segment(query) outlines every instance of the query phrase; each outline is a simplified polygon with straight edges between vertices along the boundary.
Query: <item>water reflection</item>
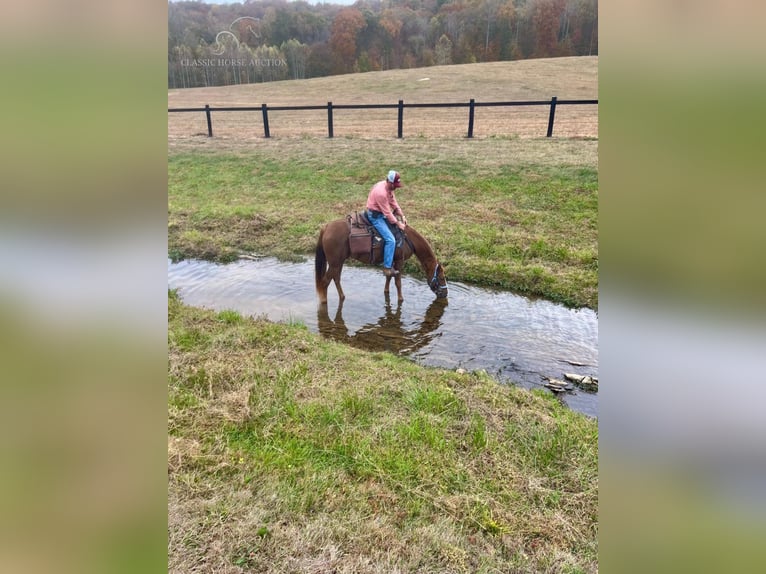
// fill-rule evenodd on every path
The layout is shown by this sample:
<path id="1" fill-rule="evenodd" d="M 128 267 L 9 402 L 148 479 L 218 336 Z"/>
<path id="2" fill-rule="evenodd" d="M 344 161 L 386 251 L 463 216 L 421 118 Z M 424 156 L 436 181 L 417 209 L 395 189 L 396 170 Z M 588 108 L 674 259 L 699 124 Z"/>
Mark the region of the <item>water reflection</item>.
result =
<path id="1" fill-rule="evenodd" d="M 318 331 L 325 337 L 359 348 L 371 351 L 385 351 L 403 355 L 411 354 L 430 344 L 435 338 L 440 336 L 439 330 L 444 312 L 448 303 L 447 299 L 434 299 L 427 309 L 422 321 L 413 328 L 408 328 L 403 320 L 401 302 L 397 302 L 394 308 L 391 303 L 390 297 L 386 296 L 384 314 L 374 323 L 367 323 L 358 328 L 355 332 L 351 333 L 343 318 L 343 301 L 339 303 L 333 319 L 330 318 L 328 304 L 318 305 L 317 320 Z"/>
<path id="2" fill-rule="evenodd" d="M 256 261 L 240 261 L 225 265 L 196 261 L 168 262 L 168 286 L 176 289 L 187 304 L 220 310 L 233 309 L 245 315 L 266 316 L 273 321 L 298 321 L 326 337 L 368 350 L 387 351 L 410 358 L 419 364 L 449 369 L 484 370 L 502 382 L 510 382 L 531 389 L 543 389 L 549 377 L 561 379 L 565 373 L 598 376 L 598 317 L 589 309 L 571 309 L 543 300 L 534 300 L 504 291 L 482 288 L 451 281 L 449 299 L 438 302 L 422 278 L 407 276 L 401 278 L 406 299 L 401 305 L 383 298 L 383 277 L 379 271 L 363 266 L 344 267 L 345 302 L 341 307 L 336 297 L 330 297 L 329 306 L 317 307 L 313 262 L 286 263 L 266 258 Z M 578 391 L 560 397 L 570 408 L 597 417 L 598 394 Z"/>

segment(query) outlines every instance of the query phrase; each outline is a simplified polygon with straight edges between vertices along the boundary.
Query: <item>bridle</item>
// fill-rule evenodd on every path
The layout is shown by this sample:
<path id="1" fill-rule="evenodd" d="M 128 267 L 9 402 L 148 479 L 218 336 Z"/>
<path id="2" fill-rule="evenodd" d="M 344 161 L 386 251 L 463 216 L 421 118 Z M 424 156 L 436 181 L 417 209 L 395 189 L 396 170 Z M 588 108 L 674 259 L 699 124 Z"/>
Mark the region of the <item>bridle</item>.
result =
<path id="1" fill-rule="evenodd" d="M 444 295 L 448 288 L 447 286 L 446 279 L 444 285 L 440 285 L 438 278 L 438 272 L 440 268 L 440 264 L 437 262 L 434 270 L 433 275 L 428 282 L 430 289 L 438 296 L 444 296 Z"/>
<path id="2" fill-rule="evenodd" d="M 428 282 L 429 287 L 439 298 L 446 297 L 448 290 L 446 279 L 444 285 L 440 285 L 438 278 L 438 272 L 441 267 L 437 260 L 431 279 Z M 404 238 L 410 247 L 414 255 L 416 252 L 415 247 L 411 241 L 407 236 L 406 233 L 403 233 Z"/>

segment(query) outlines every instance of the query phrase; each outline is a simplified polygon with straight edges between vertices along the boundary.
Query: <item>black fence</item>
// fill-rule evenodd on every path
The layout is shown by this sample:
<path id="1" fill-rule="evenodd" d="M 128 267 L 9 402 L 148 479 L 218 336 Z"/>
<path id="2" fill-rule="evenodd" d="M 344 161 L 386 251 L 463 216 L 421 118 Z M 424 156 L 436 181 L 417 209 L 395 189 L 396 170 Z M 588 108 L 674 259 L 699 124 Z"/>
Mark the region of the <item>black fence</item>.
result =
<path id="1" fill-rule="evenodd" d="M 466 103 L 435 103 L 405 104 L 403 100 L 399 100 L 397 104 L 334 104 L 330 102 L 325 105 L 285 106 L 270 106 L 263 104 L 259 107 L 212 107 L 208 106 L 193 108 L 168 108 L 168 113 L 206 113 L 208 136 L 213 138 L 212 117 L 212 112 L 228 112 L 261 111 L 263 120 L 264 138 L 270 138 L 269 117 L 269 111 L 284 111 L 327 110 L 327 121 L 328 137 L 332 139 L 334 135 L 333 124 L 333 110 L 363 109 L 398 109 L 398 129 L 397 138 L 403 138 L 404 108 L 469 108 L 468 117 L 467 138 L 473 138 L 475 107 L 533 106 L 550 106 L 546 137 L 552 137 L 556 110 L 557 106 L 566 105 L 597 105 L 599 100 L 558 100 L 555 96 L 548 101 L 477 102 L 473 99 Z"/>

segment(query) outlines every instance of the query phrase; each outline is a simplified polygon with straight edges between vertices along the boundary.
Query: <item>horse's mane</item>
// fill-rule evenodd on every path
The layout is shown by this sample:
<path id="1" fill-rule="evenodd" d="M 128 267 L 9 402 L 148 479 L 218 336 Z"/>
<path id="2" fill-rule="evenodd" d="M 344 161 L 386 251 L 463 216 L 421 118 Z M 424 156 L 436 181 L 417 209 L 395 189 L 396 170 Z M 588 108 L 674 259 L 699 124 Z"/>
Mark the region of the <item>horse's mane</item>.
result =
<path id="1" fill-rule="evenodd" d="M 416 230 L 412 227 L 408 225 L 405 231 L 406 236 L 410 239 L 413 247 L 415 256 L 417 257 L 423 267 L 425 272 L 429 274 L 428 263 L 436 262 L 436 256 L 428 241 Z"/>

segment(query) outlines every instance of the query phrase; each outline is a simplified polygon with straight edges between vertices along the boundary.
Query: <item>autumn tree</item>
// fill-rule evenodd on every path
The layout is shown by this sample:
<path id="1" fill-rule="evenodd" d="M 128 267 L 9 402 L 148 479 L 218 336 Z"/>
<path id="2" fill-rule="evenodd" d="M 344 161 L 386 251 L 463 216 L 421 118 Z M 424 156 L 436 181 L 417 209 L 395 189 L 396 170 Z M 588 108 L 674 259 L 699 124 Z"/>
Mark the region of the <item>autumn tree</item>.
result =
<path id="1" fill-rule="evenodd" d="M 365 26 L 360 32 L 357 38 L 357 45 L 359 52 L 359 56 L 357 60 L 359 71 L 376 71 L 389 68 L 386 61 L 384 66 L 384 61 L 386 49 L 385 45 L 387 33 L 380 23 L 380 14 L 368 9 L 364 10 Z"/>
<path id="2" fill-rule="evenodd" d="M 538 0 L 534 5 L 532 13 L 533 23 L 535 35 L 535 47 L 533 57 L 550 57 L 559 55 L 558 49 L 560 24 L 565 5 L 566 0 Z"/>
<path id="3" fill-rule="evenodd" d="M 500 7 L 500 0 L 484 0 L 482 7 L 483 16 L 485 21 L 485 35 L 483 61 L 494 61 L 498 59 L 499 51 L 499 47 L 495 39 L 496 21 Z"/>
<path id="4" fill-rule="evenodd" d="M 452 43 L 446 34 L 442 34 L 435 47 L 435 63 L 438 65 L 447 65 L 452 63 Z"/>
<path id="5" fill-rule="evenodd" d="M 498 57 L 499 60 L 513 60 L 521 58 L 517 40 L 517 34 L 519 23 L 519 17 L 515 5 L 511 0 L 499 7 L 496 22 L 496 36 L 499 50 Z"/>
<path id="6" fill-rule="evenodd" d="M 334 63 L 333 71 L 340 74 L 353 72 L 355 68 L 357 49 L 357 37 L 359 33 L 365 26 L 365 18 L 357 8 L 348 8 L 339 12 L 333 22 L 331 29 L 330 46 L 332 50 Z"/>
<path id="7" fill-rule="evenodd" d="M 169 0 L 168 5 L 168 86 L 173 87 L 192 87 L 277 79 L 326 76 L 330 74 L 395 68 L 572 55 L 598 55 L 598 0 L 356 0 L 352 7 L 326 2 L 311 4 L 304 0 L 244 0 L 231 4 L 206 4 L 207 0 Z M 207 58 L 252 58 L 258 48 L 272 48 L 264 58 L 281 57 L 287 61 L 287 66 L 258 69 L 254 67 L 206 66 L 193 63 Z M 252 53 L 239 53 L 247 47 Z"/>
<path id="8" fill-rule="evenodd" d="M 401 66 L 402 56 L 402 46 L 400 34 L 403 23 L 394 10 L 389 9 L 382 12 L 380 19 L 380 26 L 384 32 L 383 37 L 383 47 L 384 69 L 397 68 Z"/>
<path id="9" fill-rule="evenodd" d="M 572 42 L 575 55 L 598 55 L 598 0 L 569 0 L 573 6 L 572 13 L 573 22 L 571 26 L 572 32 Z"/>
<path id="10" fill-rule="evenodd" d="M 260 19 L 244 16 L 246 17 L 239 17 L 232 22 L 229 28 L 236 36 L 240 42 L 254 48 L 263 43 L 263 37 L 261 31 L 261 27 L 262 23 Z"/>
<path id="11" fill-rule="evenodd" d="M 306 69 L 309 53 L 309 47 L 295 39 L 291 39 L 282 44 L 280 48 L 286 59 L 290 76 L 293 79 L 302 79 L 306 78 Z"/>
<path id="12" fill-rule="evenodd" d="M 331 75 L 333 71 L 332 58 L 333 60 L 333 53 L 328 43 L 318 43 L 310 46 L 307 62 L 307 77 L 321 77 Z"/>

